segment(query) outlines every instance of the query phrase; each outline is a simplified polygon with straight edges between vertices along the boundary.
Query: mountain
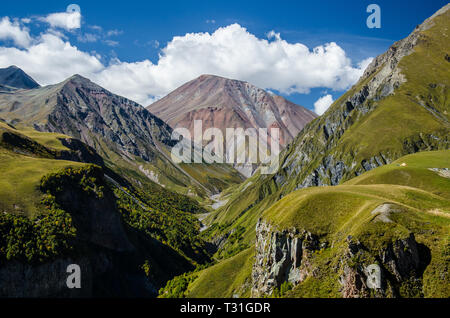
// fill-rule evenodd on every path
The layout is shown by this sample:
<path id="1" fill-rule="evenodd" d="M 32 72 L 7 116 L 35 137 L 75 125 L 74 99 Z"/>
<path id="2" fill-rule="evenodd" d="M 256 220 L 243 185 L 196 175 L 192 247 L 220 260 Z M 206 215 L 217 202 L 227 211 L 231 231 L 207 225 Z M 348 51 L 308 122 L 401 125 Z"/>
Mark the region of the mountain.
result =
<path id="1" fill-rule="evenodd" d="M 40 87 L 41 86 L 28 75 L 19 68 L 15 66 L 11 66 L 9 67 L 0 69 L 0 87 L 9 86 L 7 87 L 22 89 L 31 89 Z"/>
<path id="2" fill-rule="evenodd" d="M 387 288 L 372 296 L 386 297 L 415 295 L 431 297 L 448 297 L 449 291 L 437 283 L 448 271 L 448 243 L 449 187 L 447 171 L 450 167 L 448 151 L 450 147 L 450 66 L 449 51 L 450 4 L 444 7 L 418 27 L 406 38 L 397 42 L 386 52 L 374 60 L 357 83 L 331 106 L 325 114 L 309 123 L 280 155 L 280 168 L 275 175 L 256 174 L 243 183 L 226 190 L 220 199 L 222 206 L 203 221 L 210 226 L 208 235 L 213 242 L 220 242 L 218 255 L 234 256 L 205 271 L 204 280 L 214 279 L 218 269 L 231 270 L 231 266 L 242 268 L 225 281 L 216 280 L 219 288 L 206 290 L 194 282 L 197 297 L 240 291 L 245 295 L 265 295 L 295 287 L 292 296 L 349 297 L 370 296 L 363 282 L 366 277 L 363 270 L 367 260 L 376 261 L 381 266 Z M 402 156 L 422 152 L 410 162 Z M 361 180 L 365 187 L 356 187 L 352 183 Z M 267 255 L 264 247 L 275 247 Z M 403 247 L 405 254 L 398 253 Z M 434 154 L 426 157 L 427 151 Z"/>
<path id="3" fill-rule="evenodd" d="M 310 121 L 317 117 L 314 113 L 279 96 L 269 93 L 246 82 L 234 80 L 212 75 L 203 75 L 176 89 L 165 97 L 146 108 L 174 128 L 181 127 L 188 128 L 193 135 L 195 120 L 202 120 L 204 130 L 211 127 L 219 128 L 225 135 L 225 128 L 280 128 L 280 142 L 282 146 L 290 142 L 303 128 Z"/>
<path id="4" fill-rule="evenodd" d="M 260 297 L 269 296 L 293 298 L 311 298 L 412 297 L 447 298 L 450 294 L 449 284 L 441 284 L 449 279 L 450 191 L 449 167 L 450 150 L 422 152 L 400 158 L 391 164 L 376 168 L 339 186 L 329 187 L 312 187 L 293 192 L 266 209 L 257 219 L 251 242 L 245 249 L 211 267 L 183 277 L 189 282 L 180 294 L 185 297 Z M 378 288 L 371 288 L 368 284 L 370 270 L 375 264 L 380 273 Z M 163 295 L 171 295 L 179 278 L 175 278 L 163 291 Z"/>
<path id="5" fill-rule="evenodd" d="M 154 183 L 185 194 L 205 196 L 211 192 L 215 192 L 231 183 L 241 181 L 239 174 L 230 167 L 214 165 L 206 167 L 199 166 L 197 170 L 208 169 L 210 176 L 209 181 L 201 182 L 187 173 L 182 167 L 174 164 L 170 158 L 170 151 L 175 142 L 171 140 L 172 129 L 160 119 L 149 112 L 139 104 L 110 92 L 81 76 L 76 75 L 61 83 L 40 88 L 0 93 L 0 116 L 15 126 L 32 127 L 38 131 L 55 132 L 65 134 L 80 140 L 92 147 L 104 158 L 107 165 L 116 171 L 120 171 L 137 184 Z"/>
<path id="6" fill-rule="evenodd" d="M 199 237 L 200 223 L 194 213 L 206 212 L 194 200 L 158 187 L 146 188 L 144 192 L 105 166 L 103 159 L 90 147 L 78 140 L 62 134 L 42 132 L 27 128 L 19 129 L 0 120 L 0 245 L 0 297 L 120 297 L 155 297 L 158 290 L 168 279 L 194 269 L 195 265 L 209 261 L 206 242 Z M 71 264 L 78 264 L 81 270 L 82 282 L 80 289 L 68 289 L 66 285 L 67 267 Z"/>

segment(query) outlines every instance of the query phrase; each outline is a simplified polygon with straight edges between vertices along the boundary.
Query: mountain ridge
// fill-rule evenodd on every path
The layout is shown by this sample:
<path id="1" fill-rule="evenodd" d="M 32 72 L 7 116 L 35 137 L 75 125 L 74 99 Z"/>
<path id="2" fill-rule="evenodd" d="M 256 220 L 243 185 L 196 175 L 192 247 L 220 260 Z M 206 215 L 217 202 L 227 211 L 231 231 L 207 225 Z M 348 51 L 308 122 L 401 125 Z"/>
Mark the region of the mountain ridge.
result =
<path id="1" fill-rule="evenodd" d="M 209 167 L 214 184 L 210 183 L 200 186 L 198 182 L 181 167 L 174 164 L 168 157 L 171 148 L 177 142 L 171 139 L 172 128 L 140 105 L 123 97 L 114 94 L 80 75 L 74 75 L 61 83 L 34 89 L 0 93 L 0 115 L 14 125 L 32 127 L 36 130 L 61 133 L 71 136 L 84 142 L 95 149 L 99 154 L 105 158 L 105 162 L 110 166 L 133 175 L 138 175 L 139 179 L 132 177 L 137 183 L 145 181 L 156 183 L 182 193 L 203 196 L 207 196 L 209 192 L 216 192 L 230 182 L 240 181 L 241 177 L 231 167 L 218 165 Z M 204 173 L 203 168 L 197 167 Z"/>
<path id="2" fill-rule="evenodd" d="M 14 65 L 7 68 L 0 68 L 0 86 L 3 86 L 5 89 L 9 87 L 16 89 L 29 89 L 38 88 L 41 86 L 37 82 L 17 66 Z"/>

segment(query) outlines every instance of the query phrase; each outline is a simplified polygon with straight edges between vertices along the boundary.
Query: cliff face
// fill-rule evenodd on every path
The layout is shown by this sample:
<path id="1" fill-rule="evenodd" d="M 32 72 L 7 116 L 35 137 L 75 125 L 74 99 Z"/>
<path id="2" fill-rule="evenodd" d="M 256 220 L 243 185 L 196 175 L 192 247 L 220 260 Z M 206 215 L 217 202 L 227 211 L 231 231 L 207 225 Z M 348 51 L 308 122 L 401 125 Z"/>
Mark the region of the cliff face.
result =
<path id="1" fill-rule="evenodd" d="M 306 279 L 311 273 L 312 269 L 309 260 L 309 255 L 320 248 L 318 239 L 310 233 L 305 231 L 301 232 L 295 229 L 286 230 L 279 232 L 273 229 L 271 225 L 265 222 L 260 220 L 257 225 L 256 230 L 255 261 L 252 272 L 252 297 L 261 297 L 267 295 L 271 295 L 275 288 L 279 288 L 284 282 L 288 282 L 294 285 L 297 285 Z"/>
<path id="2" fill-rule="evenodd" d="M 279 231 L 267 222 L 260 220 L 257 225 L 256 230 L 255 261 L 252 272 L 252 297 L 261 297 L 270 295 L 284 283 L 289 282 L 293 288 L 302 288 L 302 284 L 307 278 L 318 277 L 320 271 L 324 271 L 323 264 L 317 262 L 317 255 L 331 248 L 339 251 L 336 261 L 330 258 L 325 264 L 329 276 L 319 278 L 324 281 L 334 280 L 330 285 L 341 286 L 335 291 L 345 298 L 372 297 L 397 297 L 399 293 L 398 288 L 403 284 L 420 284 L 421 276 L 428 260 L 426 254 L 416 241 L 413 234 L 407 237 L 393 241 L 377 253 L 373 253 L 361 243 L 349 236 L 344 245 L 337 248 L 338 242 L 332 242 L 330 247 L 328 242 L 320 241 L 317 236 L 306 231 L 293 228 Z M 373 273 L 371 267 L 374 263 L 380 270 L 380 280 L 371 284 L 369 280 L 373 279 Z"/>

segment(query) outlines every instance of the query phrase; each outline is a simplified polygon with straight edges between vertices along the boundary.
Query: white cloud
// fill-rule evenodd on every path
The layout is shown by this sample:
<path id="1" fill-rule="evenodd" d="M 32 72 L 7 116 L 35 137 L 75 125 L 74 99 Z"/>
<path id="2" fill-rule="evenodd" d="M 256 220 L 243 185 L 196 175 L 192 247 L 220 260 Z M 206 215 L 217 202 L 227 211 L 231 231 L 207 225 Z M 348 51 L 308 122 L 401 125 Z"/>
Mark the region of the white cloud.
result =
<path id="1" fill-rule="evenodd" d="M 95 34 L 90 33 L 86 33 L 82 35 L 79 35 L 77 38 L 77 39 L 79 42 L 86 43 L 90 43 L 97 42 L 99 38 L 99 36 Z"/>
<path id="2" fill-rule="evenodd" d="M 5 17 L 0 20 L 0 40 L 12 40 L 16 46 L 24 48 L 29 46 L 32 40 L 27 29 L 26 28 L 22 28 L 18 22 L 11 22 L 9 17 Z"/>
<path id="3" fill-rule="evenodd" d="M 89 77 L 98 72 L 102 71 L 104 67 L 96 56 L 81 51 L 56 35 L 48 33 L 41 36 L 36 44 L 31 46 L 25 50 L 14 48 L 0 47 L 0 67 L 4 67 L 12 65 L 16 65 L 29 74 L 42 85 L 53 84 L 60 82 L 77 73 Z"/>
<path id="4" fill-rule="evenodd" d="M 133 63 L 117 62 L 96 75 L 99 83 L 114 91 L 127 96 L 132 96 L 140 102 L 145 102 L 146 98 L 155 96 L 160 97 L 186 82 L 202 74 L 214 74 L 248 81 L 265 89 L 275 89 L 284 93 L 308 93 L 311 88 L 318 87 L 324 87 L 336 90 L 343 90 L 354 84 L 362 74 L 367 63 L 362 63 L 357 67 L 353 67 L 350 60 L 342 49 L 335 43 L 329 43 L 311 50 L 301 43 L 291 44 L 281 39 L 280 35 L 273 32 L 268 35 L 275 40 L 270 42 L 264 39 L 259 39 L 238 24 L 234 24 L 229 26 L 217 29 L 213 34 L 205 33 L 191 33 L 173 38 L 162 51 L 158 63 L 154 64 L 147 60 Z"/>
<path id="5" fill-rule="evenodd" d="M 332 95 L 328 94 L 318 99 L 314 104 L 314 110 L 316 114 L 321 115 L 325 113 L 327 109 L 331 106 L 334 101 Z"/>
<path id="6" fill-rule="evenodd" d="M 50 24 L 51 27 L 58 28 L 62 28 L 66 30 L 80 29 L 81 25 L 81 13 L 76 11 L 73 12 L 62 12 L 50 14 L 44 18 L 42 20 Z"/>
<path id="7" fill-rule="evenodd" d="M 362 74 L 369 60 L 363 61 L 355 68 L 343 49 L 335 43 L 330 43 L 311 49 L 300 43 L 289 43 L 282 39 L 280 34 L 273 32 L 268 33 L 269 40 L 258 38 L 239 25 L 234 24 L 219 28 L 214 33 L 191 33 L 175 37 L 162 49 L 157 64 L 147 60 L 128 63 L 116 59 L 108 65 L 101 64 L 99 57 L 82 51 L 57 35 L 47 33 L 34 40 L 35 44 L 24 50 L 0 47 L 0 68 L 14 64 L 22 68 L 43 85 L 56 83 L 76 73 L 83 75 L 113 92 L 135 100 L 145 106 L 186 82 L 203 74 L 213 74 L 231 78 L 245 80 L 262 88 L 276 90 L 288 94 L 296 92 L 308 93 L 311 88 L 322 87 L 334 90 L 343 90 L 355 83 Z"/>
<path id="8" fill-rule="evenodd" d="M 123 31 L 119 30 L 111 30 L 109 31 L 108 31 L 106 35 L 109 37 L 114 36 L 118 36 L 123 34 Z"/>

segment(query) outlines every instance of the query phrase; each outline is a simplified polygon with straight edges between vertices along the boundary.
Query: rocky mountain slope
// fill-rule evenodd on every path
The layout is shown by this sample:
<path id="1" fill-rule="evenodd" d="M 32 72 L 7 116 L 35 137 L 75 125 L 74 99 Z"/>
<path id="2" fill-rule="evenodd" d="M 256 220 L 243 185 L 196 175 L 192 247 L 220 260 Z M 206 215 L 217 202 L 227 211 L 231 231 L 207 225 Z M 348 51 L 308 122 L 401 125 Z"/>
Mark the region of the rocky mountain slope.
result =
<path id="1" fill-rule="evenodd" d="M 40 85 L 24 72 L 16 66 L 11 66 L 7 68 L 0 69 L 0 89 L 16 88 L 19 89 L 31 89 L 40 87 Z"/>
<path id="2" fill-rule="evenodd" d="M 280 156 L 280 169 L 276 174 L 268 176 L 255 175 L 243 184 L 225 193 L 228 203 L 211 217 L 210 222 L 232 222 L 236 225 L 245 225 L 253 229 L 259 214 L 271 204 L 294 190 L 314 186 L 336 185 L 378 167 L 392 162 L 401 156 L 411 153 L 449 148 L 450 125 L 449 121 L 450 103 L 450 64 L 448 58 L 449 47 L 450 5 L 447 5 L 432 17 L 416 28 L 410 36 L 396 43 L 385 53 L 374 60 L 358 83 L 333 104 L 324 115 L 310 123 L 285 150 Z"/>
<path id="3" fill-rule="evenodd" d="M 171 140 L 172 129 L 160 119 L 153 115 L 138 104 L 127 99 L 113 94 L 79 75 L 75 75 L 60 84 L 28 90 L 22 90 L 7 92 L 0 92 L 0 115 L 9 122 L 20 127 L 31 127 L 40 131 L 63 133 L 80 140 L 91 146 L 104 158 L 108 166 L 129 176 L 137 183 L 152 182 L 186 194 L 205 196 L 229 184 L 241 180 L 238 173 L 228 166 L 224 166 L 197 167 L 200 171 L 207 168 L 211 172 L 211 180 L 220 180 L 214 183 L 205 182 L 201 183 L 170 160 L 170 151 L 175 142 Z"/>
<path id="4" fill-rule="evenodd" d="M 180 127 L 188 128 L 193 135 L 194 120 L 199 120 L 203 121 L 203 130 L 212 127 L 218 128 L 225 134 L 225 128 L 280 128 L 281 146 L 283 146 L 290 142 L 303 128 L 310 121 L 317 117 L 314 113 L 279 96 L 269 93 L 246 82 L 228 79 L 212 75 L 203 75 L 178 88 L 162 99 L 147 107 L 147 109 L 165 121 L 173 128 Z"/>

